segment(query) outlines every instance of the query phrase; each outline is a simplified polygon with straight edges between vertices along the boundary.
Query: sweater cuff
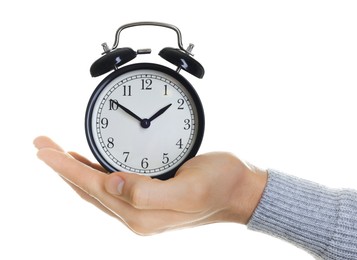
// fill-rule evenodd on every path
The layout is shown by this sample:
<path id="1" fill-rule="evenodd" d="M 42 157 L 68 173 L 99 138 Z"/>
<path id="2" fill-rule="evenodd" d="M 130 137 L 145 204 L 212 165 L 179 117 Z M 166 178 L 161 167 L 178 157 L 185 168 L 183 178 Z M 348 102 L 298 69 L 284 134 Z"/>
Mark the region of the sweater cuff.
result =
<path id="1" fill-rule="evenodd" d="M 340 233 L 339 226 L 341 219 L 341 195 L 341 190 L 333 190 L 309 181 L 304 180 L 272 170 L 268 170 L 268 182 L 263 194 L 260 202 L 252 216 L 248 224 L 248 229 L 259 231 L 282 239 L 294 244 L 315 256 L 330 259 L 341 259 L 337 256 L 346 250 L 347 257 L 351 252 L 348 248 L 338 248 L 339 243 L 342 247 L 346 247 L 346 240 L 335 241 L 343 235 L 345 235 Z M 351 200 L 351 196 L 346 196 Z M 357 231 L 353 228 L 353 232 Z M 348 257 L 346 259 L 353 259 Z"/>

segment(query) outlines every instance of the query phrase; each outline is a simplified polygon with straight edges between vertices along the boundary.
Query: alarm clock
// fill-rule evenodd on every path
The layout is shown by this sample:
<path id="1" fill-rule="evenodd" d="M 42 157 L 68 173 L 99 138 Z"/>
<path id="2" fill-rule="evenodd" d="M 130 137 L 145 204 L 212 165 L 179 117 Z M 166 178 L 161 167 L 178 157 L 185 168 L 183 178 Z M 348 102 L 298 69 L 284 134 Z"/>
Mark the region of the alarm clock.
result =
<path id="1" fill-rule="evenodd" d="M 88 103 L 85 116 L 85 131 L 88 144 L 93 154 L 98 161 L 108 172 L 123 171 L 152 177 L 164 180 L 175 176 L 176 171 L 183 163 L 196 155 L 203 139 L 205 122 L 203 106 L 197 93 L 189 81 L 179 73 L 183 70 L 201 79 L 204 75 L 204 67 L 192 57 L 192 43 L 185 49 L 182 44 L 181 30 L 170 24 L 154 22 L 138 22 L 124 25 L 116 31 L 114 46 L 110 49 L 106 43 L 102 44 L 104 51 L 101 57 L 93 63 L 90 69 L 91 76 L 96 77 L 111 72 L 101 81 L 92 94 Z M 178 48 L 167 47 L 158 52 L 159 56 L 176 67 L 176 70 L 160 64 L 146 62 L 126 64 L 142 54 L 151 54 L 151 49 L 141 49 L 136 51 L 128 47 L 118 47 L 120 34 L 123 30 L 135 26 L 159 26 L 174 30 L 177 36 Z"/>

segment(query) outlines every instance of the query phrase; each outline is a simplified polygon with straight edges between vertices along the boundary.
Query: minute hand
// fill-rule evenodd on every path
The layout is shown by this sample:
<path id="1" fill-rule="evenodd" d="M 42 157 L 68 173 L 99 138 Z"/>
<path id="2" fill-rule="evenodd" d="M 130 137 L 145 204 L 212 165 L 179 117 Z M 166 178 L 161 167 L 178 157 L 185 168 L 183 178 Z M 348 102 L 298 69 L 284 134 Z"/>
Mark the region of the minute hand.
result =
<path id="1" fill-rule="evenodd" d="M 110 100 L 113 102 L 124 111 L 136 119 L 140 122 L 142 121 L 142 119 L 130 110 L 127 108 L 123 106 L 116 101 L 114 100 Z"/>
<path id="2" fill-rule="evenodd" d="M 158 111 L 152 116 L 148 119 L 150 122 L 152 121 L 164 113 L 172 104 L 170 104 L 162 108 Z"/>

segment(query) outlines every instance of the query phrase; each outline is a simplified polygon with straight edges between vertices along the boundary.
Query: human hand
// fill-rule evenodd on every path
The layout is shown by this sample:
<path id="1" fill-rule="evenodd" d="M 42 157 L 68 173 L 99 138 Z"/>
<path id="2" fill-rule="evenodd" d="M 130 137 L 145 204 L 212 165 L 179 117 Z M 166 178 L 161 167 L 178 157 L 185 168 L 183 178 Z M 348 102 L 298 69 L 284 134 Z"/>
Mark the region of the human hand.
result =
<path id="1" fill-rule="evenodd" d="M 267 173 L 247 165 L 231 154 L 219 152 L 203 154 L 195 157 L 185 163 L 177 172 L 174 178 L 164 181 L 131 173 L 117 172 L 106 174 L 105 170 L 99 165 L 91 162 L 79 154 L 72 152 L 67 153 L 59 146 L 47 137 L 39 137 L 34 140 L 34 144 L 38 149 L 38 157 L 57 172 L 81 197 L 112 216 L 117 218 L 138 234 L 147 235 L 162 232 L 166 230 L 195 226 L 217 222 L 234 222 L 244 224 L 248 222 L 261 197 L 267 181 Z"/>

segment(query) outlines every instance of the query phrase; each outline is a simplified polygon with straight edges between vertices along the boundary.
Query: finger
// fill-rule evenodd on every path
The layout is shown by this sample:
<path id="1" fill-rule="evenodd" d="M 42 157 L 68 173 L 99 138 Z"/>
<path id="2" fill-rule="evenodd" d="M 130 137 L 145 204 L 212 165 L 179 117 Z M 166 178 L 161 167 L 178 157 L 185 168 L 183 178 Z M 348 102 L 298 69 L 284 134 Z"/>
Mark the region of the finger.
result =
<path id="1" fill-rule="evenodd" d="M 73 185 L 77 187 L 87 194 L 85 197 L 86 199 L 88 194 L 88 196 L 92 197 L 108 208 L 113 209 L 117 208 L 121 211 L 121 205 L 127 203 L 120 200 L 107 192 L 104 188 L 104 180 L 107 175 L 92 168 L 82 163 L 71 156 L 65 153 L 49 148 L 44 148 L 38 151 L 38 157 L 42 160 L 55 171 L 61 175 L 64 179 Z M 124 209 L 129 212 L 128 208 Z M 83 196 L 83 193 L 79 194 Z"/>
<path id="2" fill-rule="evenodd" d="M 67 152 L 77 160 L 97 170 L 102 172 L 107 173 L 107 171 L 100 165 L 96 163 L 93 163 L 89 160 L 83 156 L 75 152 L 71 152 Z"/>
<path id="3" fill-rule="evenodd" d="M 134 207 L 138 209 L 165 209 L 186 212 L 196 212 L 200 210 L 196 202 L 197 200 L 197 190 L 192 188 L 192 182 L 190 177 L 180 178 L 180 176 L 164 181 L 134 174 L 121 172 L 116 172 L 106 177 L 105 186 L 106 190 L 110 193 L 121 198 L 129 203 Z"/>
<path id="4" fill-rule="evenodd" d="M 134 174 L 116 173 L 112 175 L 107 175 L 97 171 L 78 161 L 69 155 L 51 148 L 44 148 L 39 150 L 38 155 L 42 160 L 62 176 L 74 189 L 83 198 L 106 212 L 110 212 L 114 215 L 136 233 L 145 235 L 157 233 L 170 229 L 187 226 L 203 217 L 198 214 L 184 213 L 171 210 L 142 210 L 134 207 L 129 203 L 115 195 L 108 193 L 104 187 L 104 183 L 114 177 L 120 176 L 125 180 L 125 184 L 123 188 L 123 192 L 129 192 L 130 188 L 141 190 L 147 185 L 154 189 L 158 188 L 162 191 L 166 189 L 156 185 L 167 183 Z M 158 196 L 164 199 L 167 195 L 159 192 L 154 196 L 147 200 L 148 209 L 156 204 L 165 208 L 164 204 L 156 200 Z M 173 199 L 175 202 L 179 194 Z M 145 191 L 150 193 L 150 188 Z"/>
<path id="5" fill-rule="evenodd" d="M 126 219 L 135 214 L 132 212 L 133 208 L 125 202 L 112 195 L 107 193 L 103 187 L 104 174 L 93 169 L 77 160 L 69 155 L 52 148 L 43 148 L 38 151 L 38 157 L 42 160 L 62 177 L 82 198 L 107 212 L 109 211 L 124 223 L 129 226 L 120 213 L 125 212 Z"/>
<path id="6" fill-rule="evenodd" d="M 34 143 L 35 147 L 39 149 L 46 148 L 51 148 L 60 151 L 64 152 L 64 151 L 61 147 L 48 137 L 44 136 L 40 136 L 36 138 L 35 137 Z M 74 158 L 91 167 L 103 172 L 107 172 L 101 165 L 94 163 L 93 163 L 81 155 L 75 152 L 70 152 L 68 153 L 74 157 Z"/>
<path id="7" fill-rule="evenodd" d="M 121 220 L 119 217 L 106 207 L 95 198 L 89 195 L 80 188 L 76 186 L 67 180 L 63 178 L 62 179 L 82 198 L 82 199 L 90 203 L 95 206 L 102 211 L 111 216 L 120 220 Z"/>
<path id="8" fill-rule="evenodd" d="M 61 175 L 64 178 L 80 188 L 90 195 L 94 197 L 102 192 L 103 183 L 105 174 L 102 173 L 78 161 L 68 154 L 62 152 L 52 148 L 42 148 L 37 153 L 38 157 L 42 160 L 55 171 Z"/>
<path id="9" fill-rule="evenodd" d="M 38 149 L 47 148 L 51 148 L 60 151 L 64 151 L 61 147 L 48 137 L 44 136 L 40 136 L 36 138 L 35 138 L 33 142 L 36 148 Z"/>
<path id="10" fill-rule="evenodd" d="M 106 197 L 101 201 L 89 195 L 85 192 L 65 179 L 64 179 L 74 190 L 80 197 L 98 208 L 109 215 L 117 219 L 134 232 L 140 235 L 150 235 L 160 233 L 170 229 L 180 228 L 192 225 L 197 217 L 190 214 L 181 213 L 167 210 L 142 210 L 134 208 L 129 204 L 111 195 Z"/>
<path id="11" fill-rule="evenodd" d="M 112 196 L 112 197 L 102 202 L 84 192 L 83 190 L 64 179 L 74 190 L 80 197 L 95 206 L 99 209 L 122 222 L 125 225 L 134 232 L 141 235 L 150 235 L 160 233 L 168 230 L 193 226 L 200 225 L 204 218 L 205 223 L 214 222 L 214 220 L 210 220 L 199 214 L 190 214 L 167 210 L 143 210 L 135 209 L 125 202 Z"/>
<path id="12" fill-rule="evenodd" d="M 134 232 L 140 234 L 144 233 L 137 230 L 139 225 L 135 223 L 139 218 L 140 212 L 129 205 L 125 202 L 111 195 L 103 196 L 98 196 L 102 198 L 100 201 L 97 197 L 94 197 L 88 194 L 79 187 L 75 185 L 67 180 L 63 178 L 63 179 L 81 198 L 90 203 L 96 207 L 110 216 L 114 217 Z"/>
<path id="13" fill-rule="evenodd" d="M 61 176 L 82 198 L 98 207 L 106 212 L 110 212 L 114 214 L 110 207 L 108 204 L 112 206 L 116 205 L 118 207 L 122 202 L 106 192 L 103 188 L 103 178 L 105 175 L 87 166 L 69 155 L 51 148 L 44 148 L 38 151 L 38 157 L 42 160 Z M 115 214 L 117 218 L 121 219 L 119 215 Z"/>

